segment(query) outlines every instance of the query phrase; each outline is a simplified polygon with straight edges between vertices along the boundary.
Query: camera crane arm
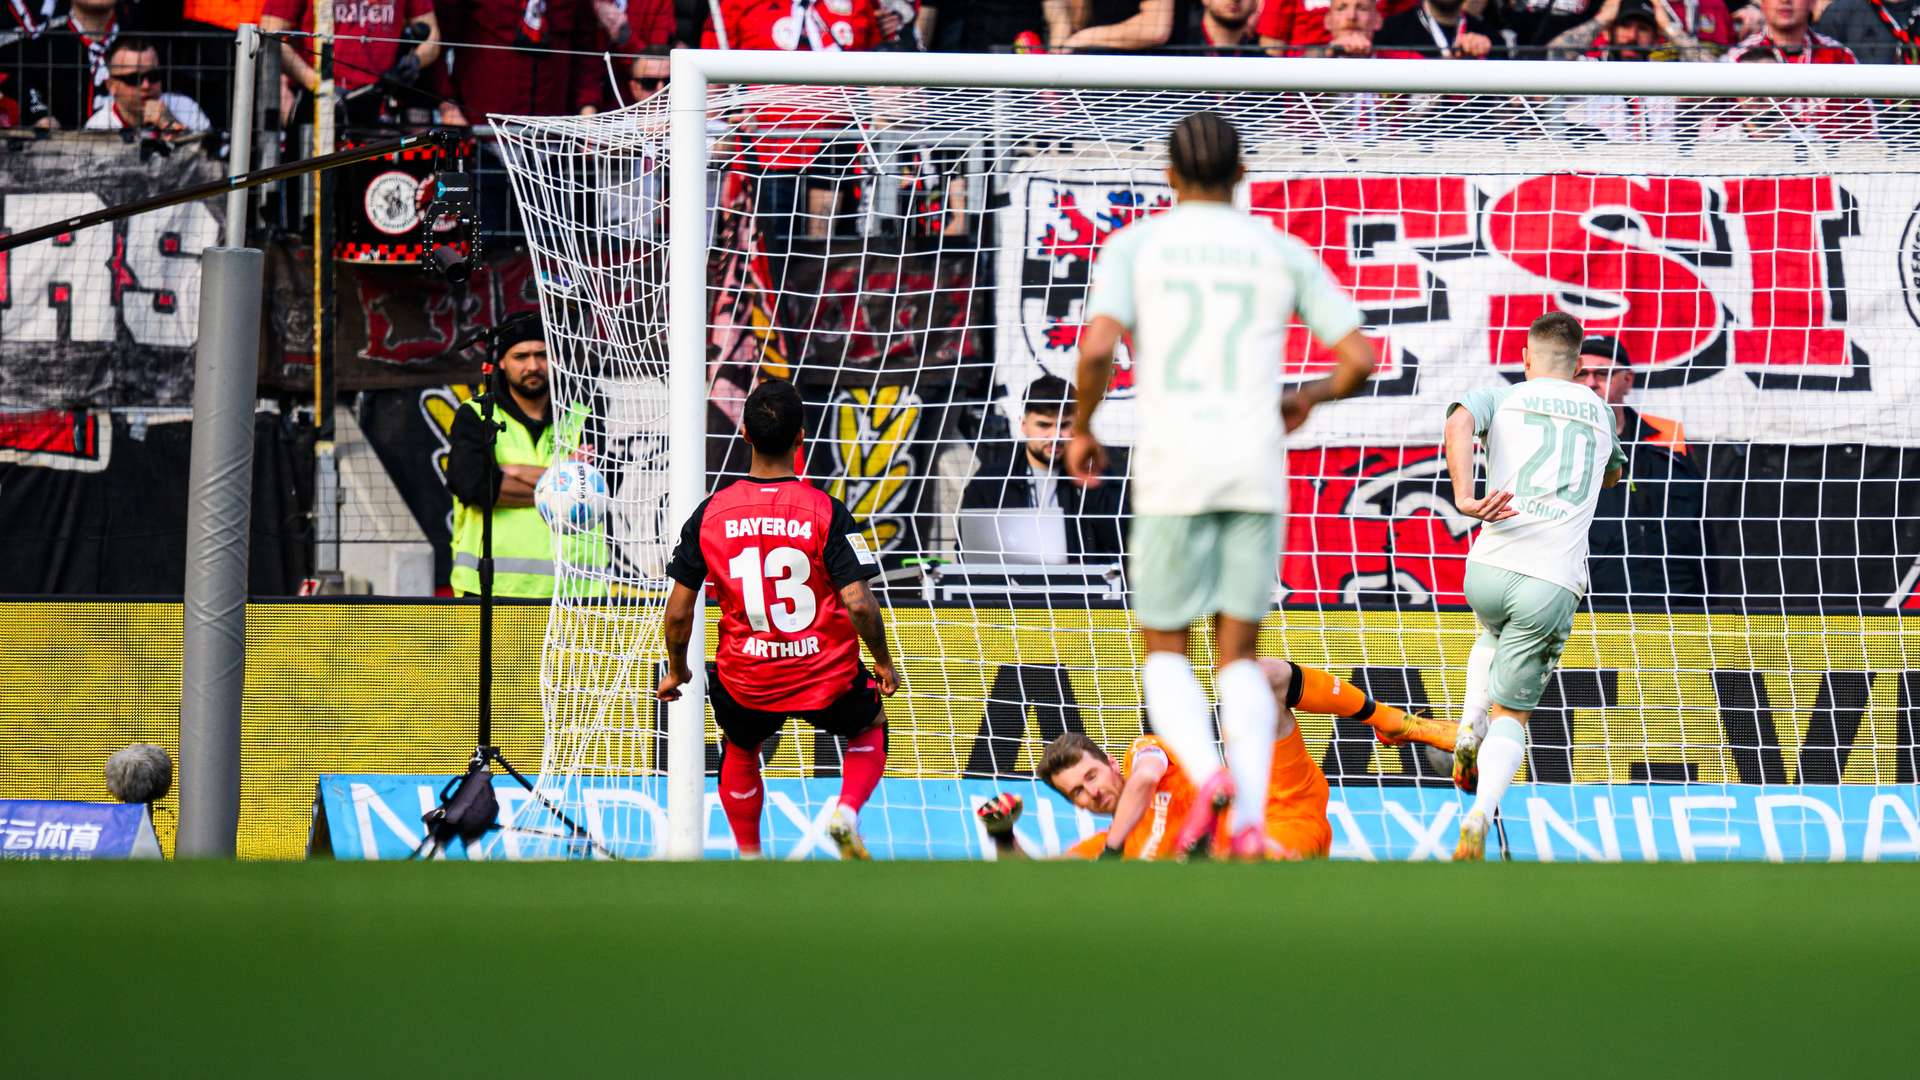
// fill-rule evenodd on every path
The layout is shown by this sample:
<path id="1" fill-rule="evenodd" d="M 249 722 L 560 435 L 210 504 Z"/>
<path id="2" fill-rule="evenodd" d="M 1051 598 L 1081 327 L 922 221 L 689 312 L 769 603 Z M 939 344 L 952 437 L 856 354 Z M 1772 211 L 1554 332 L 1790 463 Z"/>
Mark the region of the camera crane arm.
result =
<path id="1" fill-rule="evenodd" d="M 451 134 L 437 130 L 380 140 L 359 147 L 261 169 L 94 211 L 20 232 L 0 237 L 0 254 L 86 228 L 161 209 L 363 161 L 430 143 L 446 146 Z"/>

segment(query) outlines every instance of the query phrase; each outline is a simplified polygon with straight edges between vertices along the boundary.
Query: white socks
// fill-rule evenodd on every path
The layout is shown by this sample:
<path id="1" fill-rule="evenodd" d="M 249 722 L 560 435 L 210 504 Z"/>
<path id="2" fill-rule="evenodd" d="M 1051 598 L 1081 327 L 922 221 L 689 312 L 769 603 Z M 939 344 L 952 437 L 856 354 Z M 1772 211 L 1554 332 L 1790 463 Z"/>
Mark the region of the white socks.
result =
<path id="1" fill-rule="evenodd" d="M 1490 708 L 1490 687 L 1491 667 L 1497 652 L 1497 644 L 1490 634 L 1483 632 L 1477 636 L 1469 655 L 1464 704 L 1460 724 L 1482 736 L 1486 735 Z"/>
<path id="2" fill-rule="evenodd" d="M 1222 732 L 1236 791 L 1231 818 L 1232 830 L 1263 824 L 1279 711 L 1269 680 L 1257 660 L 1241 660 L 1225 666 L 1217 675 Z M 1197 787 L 1206 783 L 1223 767 L 1213 741 L 1210 712 L 1203 691 L 1186 656 L 1168 652 L 1149 652 L 1141 671 L 1150 724 Z"/>
<path id="3" fill-rule="evenodd" d="M 1166 745 L 1196 786 L 1204 784 L 1223 767 L 1213 739 L 1210 710 L 1187 656 L 1170 652 L 1149 652 L 1142 666 L 1142 683 L 1149 721 L 1154 732 Z"/>
<path id="4" fill-rule="evenodd" d="M 1469 813 L 1489 817 L 1514 779 L 1525 757 L 1526 736 L 1522 725 L 1511 717 L 1501 716 L 1493 720 L 1479 749 L 1477 793 Z"/>
<path id="5" fill-rule="evenodd" d="M 1227 765 L 1234 779 L 1235 794 L 1230 825 L 1235 833 L 1246 827 L 1264 825 L 1279 709 L 1267 676 L 1256 660 L 1240 660 L 1221 668 L 1216 679 L 1220 701 L 1221 727 L 1225 742 Z"/>

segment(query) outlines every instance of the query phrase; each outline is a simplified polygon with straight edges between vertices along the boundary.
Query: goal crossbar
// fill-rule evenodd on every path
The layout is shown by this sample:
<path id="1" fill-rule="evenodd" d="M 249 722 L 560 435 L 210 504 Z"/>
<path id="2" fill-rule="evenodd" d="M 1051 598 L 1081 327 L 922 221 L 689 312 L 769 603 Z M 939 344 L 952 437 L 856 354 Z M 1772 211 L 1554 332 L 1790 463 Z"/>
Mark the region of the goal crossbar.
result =
<path id="1" fill-rule="evenodd" d="M 1896 65 L 1760 65 L 1673 63 L 1636 65 L 1628 75 L 1619 66 L 1536 60 L 1471 63 L 1439 59 L 1377 59 L 1059 55 L 774 52 L 759 51 L 674 50 L 671 76 L 706 83 L 1130 90 L 1424 93 L 1468 95 L 1603 95 L 1706 97 L 1822 97 L 1920 99 L 1920 71 Z"/>

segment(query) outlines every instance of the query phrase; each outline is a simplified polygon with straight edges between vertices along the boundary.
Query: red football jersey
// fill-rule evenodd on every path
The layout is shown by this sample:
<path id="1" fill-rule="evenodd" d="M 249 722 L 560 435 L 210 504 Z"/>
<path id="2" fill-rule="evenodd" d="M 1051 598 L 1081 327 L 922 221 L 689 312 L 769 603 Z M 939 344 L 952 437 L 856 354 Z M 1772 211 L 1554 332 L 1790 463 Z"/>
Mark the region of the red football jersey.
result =
<path id="1" fill-rule="evenodd" d="M 1750 36 L 1737 43 L 1725 58 L 1726 62 L 1739 62 L 1746 53 L 1759 48 L 1772 47 L 1781 55 L 1781 63 L 1837 64 L 1857 64 L 1857 58 L 1844 43 L 1809 29 L 1805 46 L 1790 53 L 1772 41 L 1770 35 L 1764 31 Z"/>
<path id="2" fill-rule="evenodd" d="M 838 597 L 841 587 L 879 574 L 879 560 L 865 544 L 845 504 L 795 477 L 769 480 L 748 477 L 735 481 L 704 501 L 685 525 L 667 572 L 674 581 L 698 591 L 711 577 L 721 614 L 717 659 L 718 675 L 736 701 L 750 709 L 789 714 L 824 708 L 850 689 L 860 662 L 858 636 Z"/>
<path id="3" fill-rule="evenodd" d="M 720 7 L 730 49 L 838 51 L 846 50 L 869 51 L 879 45 L 879 28 L 874 0 L 722 0 Z M 710 14 L 702 35 L 702 48 L 718 48 L 719 42 Z"/>
<path id="4" fill-rule="evenodd" d="M 435 13 L 432 0 L 333 0 L 335 80 L 340 89 L 349 90 L 372 84 L 400 58 L 403 49 L 412 52 L 414 47 L 396 40 L 408 24 L 421 16 Z M 313 31 L 313 4 L 307 0 L 267 0 L 263 13 L 273 15 L 309 32 Z M 290 42 L 310 64 L 316 62 L 306 39 L 296 39 Z"/>
<path id="5" fill-rule="evenodd" d="M 1868 99 L 1824 98 L 1783 99 L 1761 112 L 1755 121 L 1764 124 L 1783 115 L 1805 132 L 1825 137 L 1854 138 L 1870 137 L 1875 133 L 1876 123 L 1873 103 Z M 1844 43 L 1809 29 L 1806 44 L 1799 50 L 1789 53 L 1773 42 L 1766 32 L 1752 35 L 1738 43 L 1725 57 L 1726 62 L 1739 62 L 1744 55 L 1757 49 L 1773 48 L 1783 63 L 1831 64 L 1855 65 L 1858 59 Z"/>
<path id="6" fill-rule="evenodd" d="M 1326 17 L 1332 0 L 1266 0 L 1258 17 L 1257 32 L 1260 36 L 1273 38 L 1288 45 L 1298 48 L 1327 44 L 1332 39 L 1326 28 Z"/>
<path id="7" fill-rule="evenodd" d="M 721 0 L 720 9 L 729 49 L 800 51 L 868 51 L 880 45 L 876 0 Z M 755 156 L 761 164 L 776 170 L 802 170 L 812 165 L 834 133 L 858 127 L 854 119 L 810 106 L 789 104 L 775 100 L 756 109 L 753 120 L 767 130 L 755 143 Z M 702 48 L 718 48 L 719 40 L 710 15 L 703 30 Z"/>

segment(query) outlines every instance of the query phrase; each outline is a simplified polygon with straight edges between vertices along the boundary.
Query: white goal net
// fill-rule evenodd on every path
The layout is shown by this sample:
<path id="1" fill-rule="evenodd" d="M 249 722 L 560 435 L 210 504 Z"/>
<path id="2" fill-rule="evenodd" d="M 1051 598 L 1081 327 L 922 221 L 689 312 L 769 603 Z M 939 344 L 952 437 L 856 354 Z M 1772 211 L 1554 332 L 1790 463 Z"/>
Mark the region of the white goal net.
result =
<path id="1" fill-rule="evenodd" d="M 608 565 L 566 566 L 542 661 L 547 738 L 539 789 L 498 842 L 516 855 L 657 855 L 665 843 L 667 713 L 652 701 L 669 542 L 668 461 L 700 457 L 709 491 L 746 470 L 738 409 L 759 379 L 792 379 L 808 404 L 804 474 L 849 506 L 886 568 L 878 587 L 905 688 L 889 702 L 888 772 L 861 820 L 878 857 L 985 857 L 971 810 L 998 789 L 1026 797 L 1025 845 L 1053 853 L 1105 825 L 1036 785 L 1031 771 L 1049 738 L 1080 730 L 1118 754 L 1143 727 L 1123 541 L 1131 522 L 1123 456 L 1134 424 L 1124 360 L 1097 434 L 1122 451 L 1109 482 L 1083 493 L 1047 469 L 1073 370 L 1090 270 L 1112 232 L 1169 204 L 1163 141 L 1175 120 L 1202 108 L 1229 116 L 1248 147 L 1241 206 L 1311 246 L 1363 309 L 1382 362 L 1367 395 L 1321 409 L 1289 440 L 1290 517 L 1262 653 L 1330 670 L 1388 703 L 1457 716 L 1474 626 L 1460 592 L 1472 522 L 1453 509 L 1438 446 L 1445 406 L 1463 392 L 1517 378 L 1525 327 L 1543 312 L 1570 312 L 1593 338 L 1589 383 L 1612 402 L 1632 463 L 1594 528 L 1593 586 L 1531 729 L 1527 767 L 1506 803 L 1505 843 L 1513 858 L 1911 857 L 1920 851 L 1920 622 L 1920 423 L 1920 114 L 1902 100 L 1489 93 L 1458 94 L 780 85 L 712 85 L 702 117 L 707 153 L 704 205 L 704 351 L 699 445 L 669 444 L 668 95 L 591 118 L 495 118 L 534 251 L 560 403 L 592 409 L 600 438 L 583 449 L 614 489 Z M 1414 749 L 1379 745 L 1362 722 L 1303 713 L 1305 739 L 1331 781 L 1336 858 L 1445 857 L 1462 804 L 1442 772 Z M 839 783 L 839 742 L 793 722 L 765 747 L 768 850 L 778 856 L 829 855 L 823 822 Z M 712 786 L 718 737 L 708 720 L 699 847 L 712 858 L 734 850 Z M 1273 372 L 1290 383 L 1324 371 L 1325 349 L 1297 326 Z M 931 83 L 948 60 L 918 59 Z"/>

